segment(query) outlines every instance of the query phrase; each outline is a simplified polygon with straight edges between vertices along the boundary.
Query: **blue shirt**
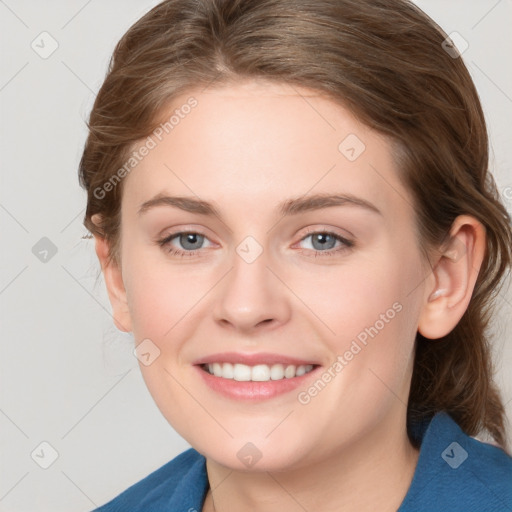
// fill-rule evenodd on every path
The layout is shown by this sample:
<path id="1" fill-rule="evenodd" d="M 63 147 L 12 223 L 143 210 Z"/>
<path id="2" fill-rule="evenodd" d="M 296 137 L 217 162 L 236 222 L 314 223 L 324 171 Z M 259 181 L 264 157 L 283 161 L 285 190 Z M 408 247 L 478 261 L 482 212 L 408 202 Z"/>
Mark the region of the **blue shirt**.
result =
<path id="1" fill-rule="evenodd" d="M 446 412 L 438 412 L 432 419 L 411 429 L 411 436 L 421 441 L 418 463 L 409 489 L 397 512 L 501 512 L 512 511 L 512 458 L 501 448 L 479 441 L 465 434 L 454 420 Z M 184 452 L 120 494 L 115 498 L 93 512 L 201 512 L 209 486 L 206 470 L 206 458 L 191 448 Z"/>

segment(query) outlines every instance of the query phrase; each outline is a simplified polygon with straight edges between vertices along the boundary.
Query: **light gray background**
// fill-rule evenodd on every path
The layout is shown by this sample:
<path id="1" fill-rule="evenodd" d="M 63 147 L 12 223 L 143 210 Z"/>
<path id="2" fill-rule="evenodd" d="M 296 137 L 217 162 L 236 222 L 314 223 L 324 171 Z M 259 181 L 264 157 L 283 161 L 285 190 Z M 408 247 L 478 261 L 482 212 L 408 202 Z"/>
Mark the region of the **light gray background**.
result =
<path id="1" fill-rule="evenodd" d="M 110 315 L 110 307 L 102 279 L 95 283 L 98 267 L 92 241 L 80 239 L 87 233 L 82 224 L 86 195 L 78 186 L 77 169 L 86 135 L 85 121 L 105 74 L 114 45 L 131 24 L 158 2 L 154 0 L 57 0 L 41 2 L 34 0 L 0 0 L 1 73 L 0 78 L 1 132 L 1 167 L 0 218 L 2 254 L 0 269 L 1 331 L 0 386 L 0 511 L 33 512 L 87 511 L 104 503 L 187 448 L 188 444 L 173 431 L 153 402 L 140 375 L 131 337 L 116 330 Z M 510 66 L 512 50 L 512 1 L 421 0 L 417 3 L 449 33 L 457 30 L 470 45 L 463 55 L 479 90 L 490 129 L 493 171 L 508 208 L 512 210 L 512 74 Z M 512 420 L 512 294 L 506 291 L 499 298 L 499 316 L 494 324 L 498 381 L 505 397 L 508 418 Z M 58 252 L 43 263 L 31 249 L 43 237 L 50 238 Z M 56 51 L 45 60 L 30 47 L 33 40 L 47 51 L 52 41 L 40 33 L 46 31 L 59 43 Z M 51 449 L 41 444 L 45 440 L 59 455 L 47 470 L 39 466 L 51 462 Z"/>

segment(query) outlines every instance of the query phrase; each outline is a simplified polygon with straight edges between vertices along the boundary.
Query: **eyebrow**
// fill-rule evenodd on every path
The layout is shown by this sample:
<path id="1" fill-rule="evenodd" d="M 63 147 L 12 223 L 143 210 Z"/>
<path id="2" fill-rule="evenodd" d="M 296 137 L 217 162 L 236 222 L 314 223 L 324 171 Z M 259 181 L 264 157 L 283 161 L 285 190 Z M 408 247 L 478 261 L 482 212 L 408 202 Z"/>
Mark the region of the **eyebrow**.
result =
<path id="1" fill-rule="evenodd" d="M 289 216 L 330 207 L 349 205 L 360 207 L 377 214 L 382 215 L 382 212 L 374 205 L 365 199 L 349 194 L 315 194 L 286 200 L 278 205 L 277 212 L 282 216 Z M 210 216 L 215 216 L 222 220 L 222 216 L 219 211 L 212 203 L 192 197 L 182 196 L 170 196 L 160 193 L 155 196 L 141 205 L 138 211 L 139 216 L 151 209 L 160 206 L 168 206 L 175 207 L 187 212 Z"/>

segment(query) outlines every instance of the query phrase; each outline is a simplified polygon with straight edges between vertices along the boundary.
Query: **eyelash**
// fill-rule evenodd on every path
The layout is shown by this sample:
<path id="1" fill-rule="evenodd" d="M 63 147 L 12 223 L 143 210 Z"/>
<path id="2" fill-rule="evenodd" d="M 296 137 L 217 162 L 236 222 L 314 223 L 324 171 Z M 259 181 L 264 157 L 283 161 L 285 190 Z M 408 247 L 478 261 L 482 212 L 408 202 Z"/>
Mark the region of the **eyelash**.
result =
<path id="1" fill-rule="evenodd" d="M 332 237 L 336 240 L 342 242 L 343 246 L 337 249 L 331 249 L 326 251 L 322 251 L 310 249 L 315 252 L 313 256 L 309 255 L 301 248 L 300 253 L 306 256 L 315 258 L 319 256 L 324 257 L 330 257 L 338 255 L 351 249 L 355 245 L 354 242 L 349 240 L 334 232 L 326 230 L 322 230 L 308 229 L 306 235 L 301 238 L 300 242 L 304 241 L 307 238 L 312 235 L 319 234 L 328 235 Z"/>
<path id="2" fill-rule="evenodd" d="M 331 257 L 349 250 L 355 245 L 353 242 L 343 237 L 336 233 L 330 231 L 316 230 L 312 229 L 307 231 L 307 233 L 299 242 L 303 241 L 311 235 L 320 234 L 332 236 L 336 240 L 342 242 L 344 246 L 337 249 L 331 249 L 326 251 L 322 251 L 311 249 L 315 252 L 313 256 L 307 254 L 308 250 L 300 250 L 301 254 L 306 256 L 315 258 L 319 256 L 324 257 Z M 185 257 L 191 257 L 196 255 L 201 250 L 184 251 L 172 248 L 166 248 L 174 238 L 181 236 L 179 235 L 195 234 L 203 236 L 207 238 L 205 234 L 198 231 L 180 231 L 169 235 L 164 238 L 157 241 L 157 243 L 160 247 L 165 248 L 170 256 Z"/>

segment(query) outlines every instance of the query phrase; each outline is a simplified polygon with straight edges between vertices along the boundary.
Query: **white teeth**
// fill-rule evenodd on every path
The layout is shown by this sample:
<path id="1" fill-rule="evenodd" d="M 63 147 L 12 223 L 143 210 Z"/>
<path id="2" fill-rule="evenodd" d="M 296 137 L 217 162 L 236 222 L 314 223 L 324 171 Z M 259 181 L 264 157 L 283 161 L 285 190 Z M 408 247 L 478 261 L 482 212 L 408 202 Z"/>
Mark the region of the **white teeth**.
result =
<path id="1" fill-rule="evenodd" d="M 303 365 L 299 366 L 298 366 L 296 370 L 296 376 L 300 376 L 305 374 L 306 372 L 305 366 Z"/>
<path id="2" fill-rule="evenodd" d="M 241 364 L 235 364 L 233 367 L 233 376 L 234 380 L 241 381 L 250 381 L 251 379 L 251 368 L 252 367 Z"/>
<path id="3" fill-rule="evenodd" d="M 227 379 L 233 379 L 237 381 L 252 381 L 263 382 L 271 380 L 281 380 L 284 378 L 289 378 L 298 377 L 310 372 L 313 368 L 313 365 L 302 365 L 298 366 L 292 365 L 275 364 L 271 366 L 264 364 L 250 366 L 242 364 L 220 363 L 214 363 L 203 366 L 210 374 Z"/>
<path id="4" fill-rule="evenodd" d="M 232 364 L 230 363 L 224 363 L 222 366 L 222 376 L 225 378 L 233 379 L 234 377 L 234 368 Z"/>
<path id="5" fill-rule="evenodd" d="M 213 363 L 213 374 L 216 376 L 222 376 L 223 371 L 222 366 L 218 363 Z"/>
<path id="6" fill-rule="evenodd" d="M 284 372 L 284 376 L 287 378 L 291 378 L 295 376 L 296 371 L 296 367 L 294 365 L 291 365 L 287 366 Z"/>
<path id="7" fill-rule="evenodd" d="M 282 364 L 274 364 L 270 369 L 270 378 L 273 380 L 279 380 L 284 378 L 284 368 Z"/>
<path id="8" fill-rule="evenodd" d="M 270 380 L 270 369 L 268 365 L 267 365 L 261 364 L 263 365 L 257 365 L 253 367 L 252 366 L 251 376 L 251 380 L 254 381 L 266 381 Z"/>

